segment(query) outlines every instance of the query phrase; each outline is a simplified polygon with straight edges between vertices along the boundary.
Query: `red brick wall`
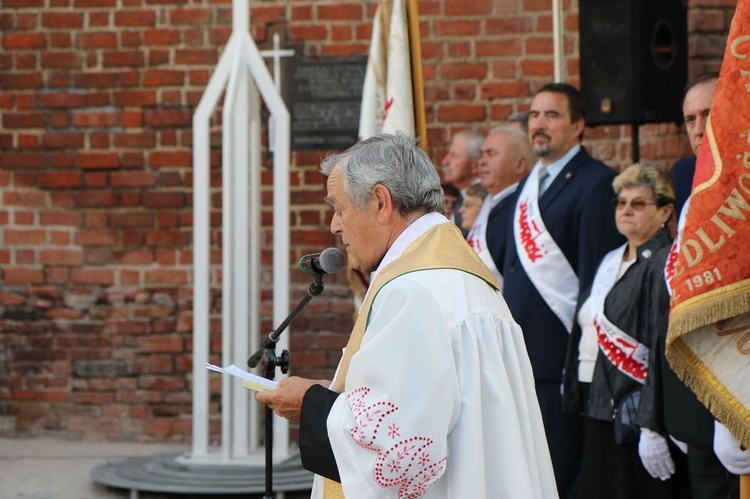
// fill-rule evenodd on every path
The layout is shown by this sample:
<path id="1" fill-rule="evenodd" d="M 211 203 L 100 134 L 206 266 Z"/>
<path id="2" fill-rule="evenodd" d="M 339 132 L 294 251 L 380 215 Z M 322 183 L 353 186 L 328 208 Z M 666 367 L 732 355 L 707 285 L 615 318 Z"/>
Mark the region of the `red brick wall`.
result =
<path id="1" fill-rule="evenodd" d="M 231 30 L 231 1 L 227 0 L 2 0 L 0 22 L 0 419 L 15 422 L 19 433 L 48 432 L 90 438 L 145 440 L 187 440 L 190 434 L 192 302 L 191 116 Z M 453 131 L 469 126 L 485 129 L 528 105 L 528 94 L 552 78 L 550 1 L 535 0 L 428 0 L 419 2 L 429 138 L 433 158 L 441 157 Z M 341 56 L 366 53 L 375 1 L 267 1 L 251 2 L 251 28 L 258 45 L 268 41 L 270 31 L 283 31 L 286 43 L 303 43 L 310 54 Z M 329 376 L 351 323 L 351 308 L 345 276 L 338 276 L 294 324 L 293 361 L 298 374 Z M 325 188 L 316 166 L 323 152 L 293 153 L 290 263 L 302 255 L 336 243 L 327 230 L 328 212 L 321 202 Z M 690 74 L 718 68 L 735 1 L 701 0 L 690 3 Z M 653 125 L 641 128 L 641 156 L 667 165 L 688 150 L 681 131 L 673 125 Z M 629 127 L 611 126 L 586 131 L 587 144 L 596 156 L 616 168 L 628 164 L 630 157 Z M 565 2 L 566 66 L 570 82 L 578 82 L 577 3 Z M 219 127 L 215 124 L 212 142 L 214 223 L 220 224 Z M 213 360 L 218 361 L 220 320 L 219 269 L 214 269 Z M 263 210 L 264 276 L 270 276 L 271 211 Z M 270 278 L 264 284 L 263 330 L 272 329 Z M 271 163 L 264 158 L 264 206 L 271 204 Z M 305 277 L 293 272 L 295 302 L 307 287 Z M 220 262 L 220 232 L 215 231 L 213 262 Z"/>

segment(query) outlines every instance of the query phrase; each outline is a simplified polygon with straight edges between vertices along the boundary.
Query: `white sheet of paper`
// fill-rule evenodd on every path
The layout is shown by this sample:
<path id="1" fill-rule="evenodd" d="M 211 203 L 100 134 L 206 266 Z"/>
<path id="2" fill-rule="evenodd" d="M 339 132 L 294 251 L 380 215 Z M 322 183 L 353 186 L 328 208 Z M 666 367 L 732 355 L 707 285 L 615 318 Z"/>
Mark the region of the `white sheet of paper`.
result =
<path id="1" fill-rule="evenodd" d="M 256 375 L 239 368 L 233 364 L 224 368 L 207 363 L 206 368 L 215 371 L 231 375 L 239 378 L 243 380 L 242 385 L 243 387 L 257 391 L 272 390 L 277 389 L 278 382 L 267 379 Z"/>

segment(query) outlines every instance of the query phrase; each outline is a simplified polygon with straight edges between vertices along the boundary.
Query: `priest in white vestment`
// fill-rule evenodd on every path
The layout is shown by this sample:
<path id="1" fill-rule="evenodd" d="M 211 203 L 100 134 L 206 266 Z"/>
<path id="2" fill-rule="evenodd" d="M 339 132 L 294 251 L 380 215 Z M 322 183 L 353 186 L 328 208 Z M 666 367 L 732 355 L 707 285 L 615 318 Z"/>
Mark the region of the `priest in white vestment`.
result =
<path id="1" fill-rule="evenodd" d="M 400 133 L 377 135 L 323 161 L 321 170 L 328 178 L 326 200 L 334 210 L 331 231 L 341 237 L 352 266 L 364 272 L 373 272 L 370 286 L 333 382 L 291 377 L 280 382 L 278 390 L 256 393 L 256 400 L 268 404 L 279 415 L 300 424 L 300 449 L 304 466 L 316 473 L 312 498 L 434 498 L 549 499 L 558 497 L 531 369 L 520 328 L 512 318 L 498 288 L 496 279 L 464 240 L 458 229 L 440 214 L 443 202 L 439 179 L 428 158 L 411 137 Z"/>

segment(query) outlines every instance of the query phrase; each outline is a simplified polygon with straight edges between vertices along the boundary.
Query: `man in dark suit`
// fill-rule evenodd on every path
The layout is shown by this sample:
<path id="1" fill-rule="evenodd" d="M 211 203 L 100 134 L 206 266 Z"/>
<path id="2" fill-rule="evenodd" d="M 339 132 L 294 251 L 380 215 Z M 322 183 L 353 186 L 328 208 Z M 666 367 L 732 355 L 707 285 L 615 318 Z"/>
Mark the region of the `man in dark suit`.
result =
<path id="1" fill-rule="evenodd" d="M 502 284 L 501 270 L 514 206 L 512 199 L 520 180 L 528 173 L 533 160 L 533 156 L 526 133 L 513 126 L 506 125 L 496 127 L 490 130 L 482 146 L 482 155 L 478 164 L 478 174 L 481 185 L 488 193 L 481 211 L 467 239 Z M 476 244 L 472 244 L 472 235 L 477 239 Z"/>
<path id="2" fill-rule="evenodd" d="M 532 171 L 520 184 L 516 194 L 516 204 L 502 271 L 504 279 L 503 293 L 514 318 L 521 325 L 534 372 L 537 394 L 541 407 L 560 498 L 571 499 L 576 495 L 582 448 L 583 426 L 581 416 L 562 412 L 560 389 L 568 337 L 579 292 L 589 287 L 601 257 L 625 241 L 616 229 L 612 204 L 614 171 L 590 156 L 580 145 L 585 125 L 583 101 L 579 91 L 568 84 L 555 83 L 543 86 L 533 97 L 529 115 L 529 133 L 532 149 L 539 159 Z"/>
<path id="3" fill-rule="evenodd" d="M 694 156 L 681 159 L 673 165 L 672 170 L 676 199 L 676 212 L 679 217 L 684 204 L 691 192 L 697 155 L 704 135 L 719 76 L 718 72 L 709 72 L 701 75 L 688 83 L 683 96 L 683 114 L 688 137 Z"/>
<path id="4" fill-rule="evenodd" d="M 663 325 L 657 345 L 659 351 L 657 372 L 663 392 L 664 420 L 667 431 L 672 437 L 687 445 L 687 457 L 691 488 L 696 499 L 718 499 L 737 498 L 739 494 L 738 477 L 727 472 L 713 451 L 714 419 L 708 410 L 676 375 L 671 369 L 665 357 L 667 326 Z M 678 216 L 691 192 L 696 163 L 696 158 L 704 136 L 719 77 L 718 72 L 709 72 L 701 75 L 687 84 L 683 99 L 683 113 L 688 137 L 694 156 L 680 160 L 672 167 Z M 668 310 L 669 298 L 664 296 L 660 305 Z"/>

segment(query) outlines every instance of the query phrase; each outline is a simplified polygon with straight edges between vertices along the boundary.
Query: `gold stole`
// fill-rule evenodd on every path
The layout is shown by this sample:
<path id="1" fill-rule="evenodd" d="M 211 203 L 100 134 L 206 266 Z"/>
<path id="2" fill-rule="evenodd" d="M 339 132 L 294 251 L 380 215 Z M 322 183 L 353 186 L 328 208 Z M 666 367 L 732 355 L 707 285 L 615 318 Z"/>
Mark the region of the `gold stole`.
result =
<path id="1" fill-rule="evenodd" d="M 374 299 L 382 287 L 393 279 L 410 272 L 431 269 L 454 269 L 463 271 L 481 278 L 498 291 L 500 286 L 494 276 L 465 240 L 456 226 L 451 223 L 443 223 L 429 230 L 407 247 L 402 256 L 384 268 L 372 283 L 370 291 L 362 307 L 349 339 L 335 379 L 331 389 L 339 393 L 345 391 L 345 380 L 352 356 L 359 350 L 363 339 Z M 340 483 L 325 478 L 324 499 L 345 499 Z"/>

